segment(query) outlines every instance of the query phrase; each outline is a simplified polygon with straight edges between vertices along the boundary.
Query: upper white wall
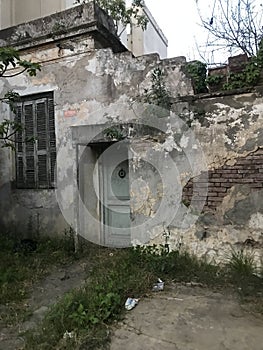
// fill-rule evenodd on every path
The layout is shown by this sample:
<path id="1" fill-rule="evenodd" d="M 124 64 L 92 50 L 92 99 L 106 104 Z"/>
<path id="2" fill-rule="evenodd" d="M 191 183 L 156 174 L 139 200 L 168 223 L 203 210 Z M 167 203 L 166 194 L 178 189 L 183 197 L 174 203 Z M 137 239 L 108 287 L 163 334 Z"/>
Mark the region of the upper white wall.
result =
<path id="1" fill-rule="evenodd" d="M 12 25 L 12 6 L 11 1 L 13 0 L 0 0 L 0 29 L 2 29 L 8 27 Z"/>
<path id="2" fill-rule="evenodd" d="M 144 12 L 147 17 L 149 21 L 147 27 L 147 29 L 143 32 L 144 40 L 144 54 L 156 52 L 159 53 L 161 58 L 165 58 L 167 57 L 167 53 L 168 41 L 161 29 L 158 25 L 151 13 L 148 9 L 149 8 L 145 7 Z"/>
<path id="3" fill-rule="evenodd" d="M 2 29 L 28 21 L 45 16 L 49 15 L 56 12 L 59 12 L 74 5 L 75 0 L 0 0 L 0 29 Z"/>
<path id="4" fill-rule="evenodd" d="M 145 6 L 141 12 L 147 17 L 148 21 L 146 30 L 142 30 L 142 28 L 137 26 L 134 20 L 132 25 L 130 34 L 127 37 L 127 43 L 126 45 L 130 51 L 132 51 L 135 56 L 140 56 L 145 54 L 154 53 L 158 53 L 162 59 L 167 57 L 167 51 L 168 41 L 147 7 Z"/>

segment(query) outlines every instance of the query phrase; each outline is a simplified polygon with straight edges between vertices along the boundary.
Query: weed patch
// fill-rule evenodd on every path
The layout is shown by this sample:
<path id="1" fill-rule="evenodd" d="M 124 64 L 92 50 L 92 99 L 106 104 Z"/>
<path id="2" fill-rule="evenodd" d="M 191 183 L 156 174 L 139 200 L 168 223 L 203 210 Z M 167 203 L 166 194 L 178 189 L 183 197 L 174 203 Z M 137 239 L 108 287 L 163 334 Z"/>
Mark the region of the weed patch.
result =
<path id="1" fill-rule="evenodd" d="M 253 301 L 259 310 L 261 305 L 258 296 L 262 295 L 263 288 L 261 276 L 255 274 L 254 259 L 241 252 L 233 252 L 226 267 L 214 266 L 183 251 L 173 251 L 168 254 L 164 246 L 149 246 L 136 248 L 120 249 L 111 249 L 99 247 L 93 250 L 91 259 L 96 262 L 88 280 L 85 285 L 68 293 L 56 304 L 52 306 L 38 329 L 32 330 L 25 334 L 26 342 L 25 350 L 38 349 L 46 350 L 59 349 L 107 349 L 110 341 L 110 328 L 113 322 L 120 320 L 125 312 L 124 305 L 128 297 L 140 298 L 148 295 L 159 276 L 167 283 L 172 282 L 196 282 L 214 288 L 231 288 L 238 291 L 243 301 Z"/>
<path id="2" fill-rule="evenodd" d="M 254 257 L 252 253 L 241 250 L 239 251 L 233 251 L 226 267 L 229 271 L 229 277 L 240 297 L 242 302 L 250 303 L 252 306 L 252 308 L 258 312 L 263 313 L 263 271 L 259 271 L 255 263 Z"/>
<path id="3" fill-rule="evenodd" d="M 132 250 L 128 249 L 122 250 L 111 250 L 101 248 L 96 257 L 97 263 L 92 272 L 88 283 L 83 287 L 75 290 L 69 293 L 58 303 L 51 308 L 42 325 L 41 330 L 27 336 L 27 345 L 26 349 L 32 349 L 41 341 L 43 345 L 41 349 L 61 349 L 73 349 L 78 349 L 79 344 L 89 343 L 89 349 L 95 349 L 105 345 L 109 339 L 109 325 L 122 317 L 124 309 L 124 304 L 127 296 L 144 296 L 152 285 L 155 278 L 154 274 L 140 264 L 136 264 L 133 255 Z M 76 335 L 65 344 L 65 338 L 68 333 Z M 95 344 L 92 348 L 90 344 Z"/>
<path id="4" fill-rule="evenodd" d="M 41 349 L 82 349 L 81 344 L 89 344 L 88 349 L 105 349 L 109 341 L 109 331 L 111 323 L 120 319 L 124 312 L 124 305 L 127 297 L 141 298 L 148 295 L 157 277 L 164 278 L 166 282 L 170 280 L 177 281 L 195 281 L 205 283 L 210 285 L 218 283 L 218 268 L 199 260 L 187 253 L 182 253 L 175 251 L 168 254 L 164 247 L 153 246 L 118 250 L 102 249 L 96 257 L 97 263 L 92 272 L 88 283 L 83 287 L 68 293 L 60 302 L 53 306 L 47 315 L 40 329 L 27 335 L 27 350 L 37 347 L 41 343 Z M 66 335 L 71 334 L 71 339 Z"/>

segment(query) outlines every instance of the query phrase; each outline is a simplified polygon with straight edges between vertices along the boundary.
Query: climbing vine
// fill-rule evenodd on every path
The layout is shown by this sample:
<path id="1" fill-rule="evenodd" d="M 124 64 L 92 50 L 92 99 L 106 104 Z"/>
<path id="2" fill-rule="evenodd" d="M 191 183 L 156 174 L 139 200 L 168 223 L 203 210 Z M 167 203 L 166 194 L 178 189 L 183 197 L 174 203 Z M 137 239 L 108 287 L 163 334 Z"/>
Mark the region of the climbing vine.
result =
<path id="1" fill-rule="evenodd" d="M 256 85 L 260 77 L 261 71 L 263 66 L 263 62 L 261 58 L 257 56 L 256 57 L 252 57 L 248 63 L 247 63 L 245 68 L 243 72 L 237 73 L 233 73 L 229 75 L 227 83 L 224 84 L 223 89 L 226 90 L 230 90 L 234 89 L 247 87 L 251 87 Z"/>
<path id="2" fill-rule="evenodd" d="M 207 67 L 205 63 L 196 60 L 196 61 L 189 62 L 187 63 L 185 68 L 186 72 L 190 77 L 192 80 L 194 91 L 197 95 L 199 93 L 203 93 L 207 92 L 206 77 L 207 71 Z"/>

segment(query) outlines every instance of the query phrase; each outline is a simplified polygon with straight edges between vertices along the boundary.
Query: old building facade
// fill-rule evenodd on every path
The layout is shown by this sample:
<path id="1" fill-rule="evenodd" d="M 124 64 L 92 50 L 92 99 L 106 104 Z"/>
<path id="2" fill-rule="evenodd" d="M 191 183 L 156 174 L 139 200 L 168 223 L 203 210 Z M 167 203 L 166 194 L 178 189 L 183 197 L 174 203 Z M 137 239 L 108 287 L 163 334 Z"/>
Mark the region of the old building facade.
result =
<path id="1" fill-rule="evenodd" d="M 263 229 L 262 183 L 263 177 L 262 120 L 263 106 L 262 87 L 235 92 L 194 95 L 192 84 L 185 71 L 186 61 L 183 57 L 161 60 L 158 55 L 147 55 L 136 58 L 122 45 L 116 36 L 111 20 L 95 4 L 91 3 L 8 29 L 0 31 L 0 45 L 12 45 L 19 49 L 23 57 L 41 62 L 42 68 L 36 77 L 20 76 L 1 80 L 1 93 L 13 89 L 21 95 L 16 116 L 25 126 L 17 138 L 34 137 L 36 142 L 20 143 L 15 153 L 7 149 L 0 149 L 0 214 L 1 226 L 21 234 L 58 234 L 70 226 L 81 236 L 98 244 L 119 247 L 134 244 L 169 244 L 171 248 L 189 249 L 192 253 L 214 260 L 223 260 L 233 247 L 254 249 L 259 261 L 262 253 Z M 163 74 L 166 89 L 171 96 L 171 106 L 164 108 L 145 102 L 154 91 L 153 74 L 157 70 Z M 2 105 L 1 119 L 12 117 L 7 106 Z M 65 28 L 54 31 L 54 25 L 59 21 L 65 23 Z"/>

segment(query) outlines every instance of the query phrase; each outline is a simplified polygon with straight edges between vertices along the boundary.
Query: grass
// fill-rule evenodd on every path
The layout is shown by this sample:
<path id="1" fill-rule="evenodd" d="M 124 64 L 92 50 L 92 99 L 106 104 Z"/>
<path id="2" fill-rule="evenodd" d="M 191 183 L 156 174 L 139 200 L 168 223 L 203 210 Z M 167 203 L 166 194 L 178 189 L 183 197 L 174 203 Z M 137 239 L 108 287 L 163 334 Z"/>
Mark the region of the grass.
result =
<path id="1" fill-rule="evenodd" d="M 47 238 L 38 241 L 36 250 L 30 251 L 21 247 L 17 249 L 16 240 L 11 238 L 5 234 L 0 234 L 1 243 L 0 258 L 0 298 L 1 302 L 0 315 L 0 321 L 6 325 L 13 325 L 22 320 L 29 315 L 26 303 L 26 300 L 35 282 L 41 279 L 45 276 L 56 266 L 68 264 L 77 258 L 73 253 L 74 247 L 72 239 L 68 233 L 65 233 L 65 237 L 61 238 L 55 238 L 51 239 Z"/>
<path id="2" fill-rule="evenodd" d="M 120 249 L 111 249 L 100 247 L 92 247 L 95 249 L 84 250 L 83 255 L 89 254 L 88 259 L 95 263 L 87 283 L 83 286 L 68 293 L 56 304 L 49 311 L 39 328 L 26 333 L 26 350 L 39 349 L 45 350 L 60 349 L 107 349 L 110 341 L 110 330 L 113 323 L 123 317 L 125 311 L 124 306 L 127 297 L 141 298 L 149 294 L 158 277 L 162 278 L 166 283 L 172 282 L 196 282 L 212 288 L 231 289 L 238 292 L 243 302 L 253 303 L 258 312 L 263 312 L 263 274 L 256 270 L 253 257 L 243 252 L 233 252 L 226 266 L 214 266 L 183 251 L 172 251 L 168 255 L 163 247 L 152 246 L 147 247 Z M 62 242 L 49 240 L 39 244 L 37 251 L 28 255 L 8 253 L 9 261 L 1 271 L 1 280 L 6 289 L 3 295 L 8 303 L 22 302 L 28 290 L 27 285 L 32 286 L 36 279 L 46 274 L 51 265 L 71 261 L 77 257 L 72 253 L 72 240 Z M 16 290 L 23 291 L 18 296 L 10 290 L 16 286 Z M 35 273 L 36 277 L 30 278 Z"/>

